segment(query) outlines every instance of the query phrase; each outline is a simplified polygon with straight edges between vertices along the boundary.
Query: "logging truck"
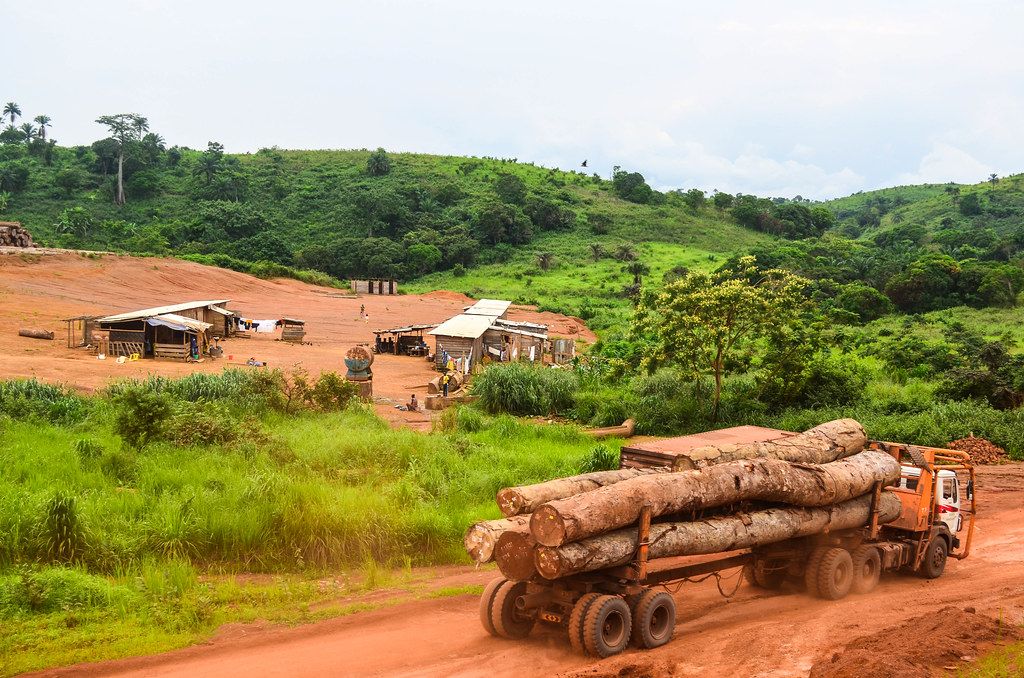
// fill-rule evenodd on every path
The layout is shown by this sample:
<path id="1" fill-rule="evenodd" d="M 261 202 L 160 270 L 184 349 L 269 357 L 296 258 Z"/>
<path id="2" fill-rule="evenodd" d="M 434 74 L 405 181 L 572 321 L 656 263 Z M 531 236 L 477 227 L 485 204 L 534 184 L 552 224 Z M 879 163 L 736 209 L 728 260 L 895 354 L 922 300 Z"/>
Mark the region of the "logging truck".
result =
<path id="1" fill-rule="evenodd" d="M 740 568 L 749 584 L 768 589 L 802 587 L 809 595 L 836 601 L 851 593 L 871 592 L 884 571 L 910 572 L 929 579 L 942 576 L 948 558 L 963 559 L 969 555 L 975 519 L 974 472 L 969 455 L 960 451 L 870 440 L 866 448 L 892 455 L 902 467 L 898 482 L 886 488 L 876 482 L 871 497 L 871 511 L 865 525 L 852 529 L 832 530 L 755 547 L 743 552 L 724 553 L 694 564 L 693 558 L 648 558 L 651 512 L 648 506 L 641 512 L 637 532 L 637 549 L 630 564 L 548 580 L 536 575 L 523 582 L 498 578 L 485 587 L 479 605 L 482 626 L 492 635 L 512 639 L 525 638 L 538 623 L 563 628 L 574 650 L 602 658 L 622 652 L 630 643 L 647 650 L 670 642 L 676 626 L 676 603 L 665 587 L 703 577 L 717 577 L 721 591 L 722 572 Z M 901 511 L 896 519 L 884 523 L 878 517 L 884 491 L 898 497 Z"/>

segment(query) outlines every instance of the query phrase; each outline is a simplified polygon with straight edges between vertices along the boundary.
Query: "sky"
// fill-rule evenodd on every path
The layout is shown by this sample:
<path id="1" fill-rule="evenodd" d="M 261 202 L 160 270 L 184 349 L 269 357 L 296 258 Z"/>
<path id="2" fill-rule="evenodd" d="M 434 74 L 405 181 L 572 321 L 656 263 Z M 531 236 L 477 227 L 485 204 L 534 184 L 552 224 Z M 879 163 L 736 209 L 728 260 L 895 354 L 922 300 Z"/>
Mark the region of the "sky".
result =
<path id="1" fill-rule="evenodd" d="M 507 157 L 567 169 L 587 168 L 608 177 L 614 166 L 641 172 L 654 187 L 824 199 L 891 185 L 954 181 L 968 183 L 1022 171 L 1024 152 L 1024 3 L 1008 1 L 708 2 L 617 2 L 564 0 L 491 2 L 293 0 L 289 2 L 164 0 L 43 2 L 0 0 L 0 28 L 5 56 L 0 72 L 0 102 L 16 101 L 29 119 L 43 112 L 53 119 L 51 135 L 64 145 L 87 144 L 104 136 L 94 118 L 109 113 L 140 112 L 169 143 L 202 149 L 213 139 L 234 153 L 277 148 L 369 148 L 456 155 Z"/>

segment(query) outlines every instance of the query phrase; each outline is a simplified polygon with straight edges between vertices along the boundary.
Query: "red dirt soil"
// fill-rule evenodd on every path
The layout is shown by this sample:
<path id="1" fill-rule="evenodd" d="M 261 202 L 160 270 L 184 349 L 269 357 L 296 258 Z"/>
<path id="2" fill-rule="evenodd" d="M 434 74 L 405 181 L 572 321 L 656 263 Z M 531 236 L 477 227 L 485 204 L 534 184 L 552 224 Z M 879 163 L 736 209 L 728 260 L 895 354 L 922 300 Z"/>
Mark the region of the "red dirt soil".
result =
<path id="1" fill-rule="evenodd" d="M 491 638 L 480 626 L 475 595 L 410 602 L 314 624 L 292 628 L 263 625 L 231 626 L 211 642 L 161 655 L 70 667 L 46 675 L 127 676 L 210 676 L 248 678 L 259 676 L 548 676 L 674 676 L 778 678 L 815 675 L 837 677 L 846 652 L 881 652 L 855 676 L 880 676 L 887 662 L 906 667 L 901 656 L 911 661 L 903 677 L 946 675 L 945 666 L 962 663 L 963 653 L 983 651 L 992 639 L 991 618 L 1000 617 L 1006 629 L 1024 624 L 1024 464 L 1015 463 L 978 469 L 979 516 L 972 553 L 965 561 L 950 560 L 942 578 L 931 580 L 889 573 L 873 592 L 836 601 L 817 600 L 797 592 L 769 592 L 742 585 L 732 599 L 722 600 L 713 581 L 683 585 L 674 595 L 679 609 L 675 639 L 664 647 L 647 651 L 631 650 L 603 661 L 575 655 L 559 630 L 539 629 L 522 642 Z M 497 574 L 493 569 L 441 568 L 434 575 L 436 585 L 484 584 Z M 931 653 L 920 647 L 929 643 L 950 649 Z"/>
<path id="2" fill-rule="evenodd" d="M 88 391 L 104 387 L 111 379 L 152 375 L 182 376 L 197 371 L 215 372 L 230 366 L 242 366 L 250 356 L 284 370 L 300 365 L 315 375 L 322 371 L 344 371 L 343 355 L 352 345 L 373 342 L 372 331 L 406 324 L 439 323 L 458 313 L 473 300 L 456 292 L 439 291 L 423 295 L 353 296 L 346 290 L 315 286 L 288 279 L 263 280 L 232 271 L 179 260 L 108 255 L 100 256 L 33 250 L 37 253 L 0 255 L 0 327 L 0 378 L 34 377 Z M 114 360 L 101 361 L 84 349 L 67 349 L 65 327 L 61 319 L 86 314 L 110 314 L 186 301 L 231 298 L 230 308 L 250 318 L 295 317 L 306 320 L 308 346 L 274 341 L 270 334 L 222 341 L 225 359 L 194 364 L 165 360 L 146 360 L 118 365 Z M 404 356 L 378 355 L 373 365 L 375 394 L 404 404 L 414 391 L 423 399 L 427 381 L 435 376 L 428 361 Z M 564 336 L 592 342 L 597 338 L 580 320 L 517 306 L 508 312 L 511 320 L 548 323 L 552 336 Z M 53 342 L 16 336 L 22 326 L 54 331 Z M 386 413 L 391 421 L 427 422 L 426 415 Z M 368 321 L 360 320 L 360 305 L 365 305 Z"/>

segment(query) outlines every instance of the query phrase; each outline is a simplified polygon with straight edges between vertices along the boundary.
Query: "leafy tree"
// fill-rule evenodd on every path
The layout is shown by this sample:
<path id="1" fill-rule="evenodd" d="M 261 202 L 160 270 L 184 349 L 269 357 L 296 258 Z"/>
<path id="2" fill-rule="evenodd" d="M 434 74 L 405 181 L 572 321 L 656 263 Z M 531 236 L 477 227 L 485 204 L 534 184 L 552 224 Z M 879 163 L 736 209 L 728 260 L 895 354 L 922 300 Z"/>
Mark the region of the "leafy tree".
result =
<path id="1" fill-rule="evenodd" d="M 37 129 L 30 123 L 23 123 L 20 127 L 25 142 L 27 146 L 30 146 L 37 135 Z"/>
<path id="2" fill-rule="evenodd" d="M 810 209 L 810 214 L 812 223 L 816 232 L 820 234 L 836 225 L 836 215 L 828 208 L 822 206 L 818 206 Z M 893 217 L 895 222 L 896 216 Z"/>
<path id="3" fill-rule="evenodd" d="M 986 305 L 1010 307 L 1016 305 L 1020 294 L 1024 287 L 1024 269 L 1010 264 L 1000 264 L 988 267 L 978 288 L 978 294 Z"/>
<path id="4" fill-rule="evenodd" d="M 18 104 L 14 102 L 7 102 L 4 107 L 2 113 L 2 117 L 10 117 L 10 124 L 13 128 L 17 117 L 22 115 L 22 112 Z"/>
<path id="5" fill-rule="evenodd" d="M 419 243 L 410 246 L 406 251 L 406 263 L 413 275 L 422 275 L 435 270 L 442 260 L 442 254 L 440 250 L 437 246 L 432 244 Z"/>
<path id="6" fill-rule="evenodd" d="M 224 159 L 224 149 L 223 145 L 217 142 L 209 141 L 207 150 L 201 154 L 194 169 L 195 174 L 204 178 L 207 185 L 211 184 L 215 178 L 222 170 Z"/>
<path id="7" fill-rule="evenodd" d="M 371 153 L 367 161 L 366 172 L 372 176 L 383 176 L 389 174 L 391 170 L 391 162 L 385 150 L 379 147 L 377 150 Z"/>
<path id="8" fill-rule="evenodd" d="M 730 194 L 716 191 L 712 197 L 712 201 L 715 207 L 719 210 L 723 210 L 732 207 L 735 198 Z"/>
<path id="9" fill-rule="evenodd" d="M 706 201 L 706 196 L 703 190 L 693 188 L 681 194 L 684 202 L 693 212 L 699 211 L 701 207 L 703 207 Z"/>
<path id="10" fill-rule="evenodd" d="M 99 117 L 96 122 L 107 127 L 110 133 L 110 138 L 116 143 L 117 157 L 117 177 L 115 203 L 123 206 L 126 202 L 124 186 L 124 160 L 128 145 L 139 140 L 143 132 L 149 129 L 147 119 L 137 114 L 113 114 Z"/>
<path id="11" fill-rule="evenodd" d="M 988 178 L 989 183 L 994 186 L 998 183 L 998 175 L 995 173 L 991 173 Z"/>
<path id="12" fill-rule="evenodd" d="M 373 184 L 367 189 L 356 194 L 353 202 L 358 219 L 366 224 L 368 236 L 381 235 L 396 236 L 411 221 L 411 215 L 406 197 L 390 186 Z"/>
<path id="13" fill-rule="evenodd" d="M 960 199 L 959 209 L 962 214 L 966 216 L 974 216 L 982 213 L 982 208 L 980 196 L 976 191 L 965 195 Z"/>
<path id="14" fill-rule="evenodd" d="M 651 371 L 662 365 L 679 365 L 696 377 L 710 372 L 714 380 L 712 417 L 718 420 L 723 378 L 733 364 L 733 359 L 740 351 L 756 351 L 759 338 L 770 341 L 784 329 L 798 327 L 809 304 L 807 293 L 811 281 L 780 269 L 758 270 L 754 257 L 746 256 L 739 260 L 739 270 L 726 269 L 715 273 L 692 273 L 665 286 L 661 293 L 645 295 L 636 312 L 634 330 L 643 340 L 643 366 Z"/>
<path id="15" fill-rule="evenodd" d="M 85 176 L 83 172 L 76 167 L 68 167 L 57 172 L 54 178 L 54 184 L 64 192 L 65 197 L 69 198 L 81 187 L 85 180 Z"/>
<path id="16" fill-rule="evenodd" d="M 233 248 L 234 257 L 247 261 L 268 261 L 287 266 L 294 264 L 294 259 L 291 249 L 279 235 L 269 231 L 262 231 L 250 237 L 235 242 Z"/>
<path id="17" fill-rule="evenodd" d="M 141 388 L 127 388 L 114 399 L 116 407 L 114 422 L 114 432 L 122 437 L 126 445 L 133 449 L 140 450 L 161 435 L 164 425 L 173 413 L 173 407 L 167 394 L 154 392 Z"/>
<path id="18" fill-rule="evenodd" d="M 893 276 L 885 286 L 885 293 L 897 307 L 906 312 L 923 312 L 956 305 L 959 300 L 956 295 L 957 291 L 957 279 L 961 270 L 960 265 L 948 255 L 930 254 L 917 259 L 905 270 Z"/>
<path id="19" fill-rule="evenodd" d="M 12 193 L 17 193 L 23 190 L 27 186 L 30 175 L 30 170 L 27 164 L 23 161 L 8 161 L 10 162 L 0 163 L 0 191 Z"/>
<path id="20" fill-rule="evenodd" d="M 484 207 L 476 217 L 476 228 L 482 240 L 491 244 L 507 243 L 513 245 L 519 245 L 527 243 L 532 237 L 532 226 L 530 220 L 518 206 L 495 202 Z"/>
<path id="21" fill-rule="evenodd" d="M 494 187 L 496 193 L 502 202 L 518 205 L 522 205 L 526 202 L 527 190 L 526 185 L 521 178 L 516 175 L 507 173 L 503 173 L 498 178 Z"/>
<path id="22" fill-rule="evenodd" d="M 952 184 L 946 186 L 944 190 L 946 194 L 950 196 L 952 204 L 956 207 L 960 201 L 960 187 Z"/>
<path id="23" fill-rule="evenodd" d="M 43 115 L 39 115 L 34 118 L 34 122 L 38 123 L 39 135 L 40 138 L 45 141 L 46 137 L 46 130 L 52 120 L 49 116 Z"/>
<path id="24" fill-rule="evenodd" d="M 538 252 L 536 255 L 536 259 L 539 267 L 544 271 L 549 271 L 554 262 L 554 254 L 550 252 Z"/>
<path id="25" fill-rule="evenodd" d="M 836 307 L 854 315 L 862 322 L 868 322 L 889 314 L 895 311 L 895 307 L 890 299 L 877 289 L 860 283 L 845 284 L 835 300 Z"/>
<path id="26" fill-rule="evenodd" d="M 576 214 L 571 209 L 565 208 L 553 202 L 540 198 L 529 199 L 524 211 L 535 226 L 542 230 L 567 230 L 572 228 L 576 221 Z"/>
<path id="27" fill-rule="evenodd" d="M 616 168 L 613 174 L 613 190 L 618 197 L 635 203 L 644 204 L 651 202 L 654 192 L 646 182 L 642 174 L 635 172 L 626 172 Z"/>

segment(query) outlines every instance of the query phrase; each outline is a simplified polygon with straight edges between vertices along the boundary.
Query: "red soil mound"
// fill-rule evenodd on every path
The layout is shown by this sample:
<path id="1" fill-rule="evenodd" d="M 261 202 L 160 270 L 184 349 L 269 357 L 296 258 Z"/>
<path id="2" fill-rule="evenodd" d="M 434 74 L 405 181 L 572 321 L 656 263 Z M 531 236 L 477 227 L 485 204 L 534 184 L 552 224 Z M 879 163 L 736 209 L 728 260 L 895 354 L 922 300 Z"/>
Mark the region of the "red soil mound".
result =
<path id="1" fill-rule="evenodd" d="M 966 452 L 971 455 L 973 462 L 977 464 L 997 464 L 1009 461 L 1008 452 L 984 438 L 977 438 L 972 435 L 949 443 L 948 448 Z"/>

